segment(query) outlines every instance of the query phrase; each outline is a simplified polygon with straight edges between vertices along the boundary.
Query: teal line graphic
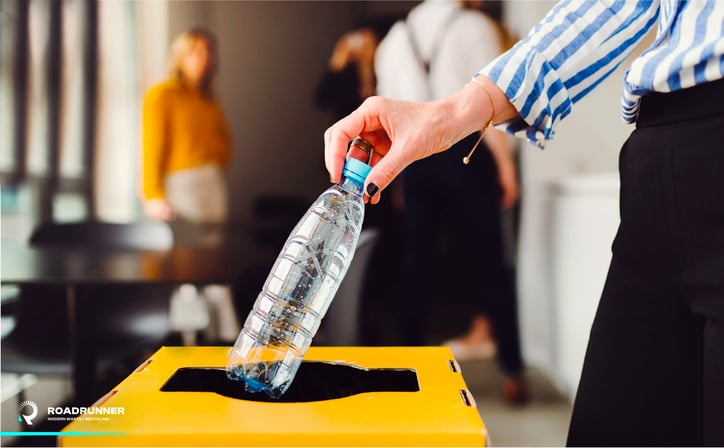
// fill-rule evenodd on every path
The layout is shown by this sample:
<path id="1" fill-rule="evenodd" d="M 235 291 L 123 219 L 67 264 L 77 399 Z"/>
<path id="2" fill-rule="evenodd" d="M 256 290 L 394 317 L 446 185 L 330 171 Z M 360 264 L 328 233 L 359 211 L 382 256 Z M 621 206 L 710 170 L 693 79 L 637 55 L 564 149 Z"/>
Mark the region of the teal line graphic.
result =
<path id="1" fill-rule="evenodd" d="M 0 432 L 0 436 L 83 436 L 86 434 L 83 432 L 65 432 L 59 431 L 61 432 Z"/>

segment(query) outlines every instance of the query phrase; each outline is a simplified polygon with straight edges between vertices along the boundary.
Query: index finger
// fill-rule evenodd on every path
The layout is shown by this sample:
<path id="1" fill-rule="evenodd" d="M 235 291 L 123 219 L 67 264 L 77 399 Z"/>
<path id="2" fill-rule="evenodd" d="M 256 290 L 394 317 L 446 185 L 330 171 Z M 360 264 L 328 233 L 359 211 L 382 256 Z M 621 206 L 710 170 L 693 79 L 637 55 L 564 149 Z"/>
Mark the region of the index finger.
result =
<path id="1" fill-rule="evenodd" d="M 346 117 L 338 121 L 325 131 L 324 137 L 325 145 L 325 165 L 330 175 L 330 181 L 335 182 L 339 181 L 345 160 L 349 142 L 358 136 L 365 134 L 372 133 L 382 128 L 378 120 L 372 116 L 371 109 L 368 105 L 370 99 L 367 99 L 361 106 Z"/>
<path id="2" fill-rule="evenodd" d="M 324 134 L 325 154 L 325 165 L 330 175 L 330 180 L 332 183 L 339 181 L 344 163 L 349 142 L 358 135 L 361 128 L 353 116 L 353 114 L 342 119 L 326 130 Z"/>

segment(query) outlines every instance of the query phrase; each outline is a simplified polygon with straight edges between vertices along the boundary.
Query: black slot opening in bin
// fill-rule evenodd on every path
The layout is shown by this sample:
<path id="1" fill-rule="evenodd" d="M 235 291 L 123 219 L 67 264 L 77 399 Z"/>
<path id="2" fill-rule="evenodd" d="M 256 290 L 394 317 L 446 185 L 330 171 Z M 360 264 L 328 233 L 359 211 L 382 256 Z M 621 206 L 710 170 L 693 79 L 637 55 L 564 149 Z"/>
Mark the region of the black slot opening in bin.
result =
<path id="1" fill-rule="evenodd" d="M 179 368 L 159 390 L 165 392 L 212 392 L 230 398 L 262 402 L 306 402 L 327 400 L 341 398 L 367 392 L 416 392 L 420 390 L 416 371 L 412 369 L 400 369 L 384 368 L 366 369 L 347 364 L 310 361 L 303 361 L 289 389 L 278 399 L 271 398 L 263 393 L 251 393 L 246 391 L 243 383 L 229 379 L 226 375 L 225 369 L 213 367 L 203 368 Z"/>

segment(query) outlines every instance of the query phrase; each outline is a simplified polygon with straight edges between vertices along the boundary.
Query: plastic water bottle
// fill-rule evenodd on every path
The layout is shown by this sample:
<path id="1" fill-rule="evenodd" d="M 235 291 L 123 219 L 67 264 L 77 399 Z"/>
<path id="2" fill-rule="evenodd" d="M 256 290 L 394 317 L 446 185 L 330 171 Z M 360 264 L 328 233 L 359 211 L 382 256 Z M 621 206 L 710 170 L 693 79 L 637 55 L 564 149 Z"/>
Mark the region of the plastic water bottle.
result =
<path id="1" fill-rule="evenodd" d="M 226 368 L 227 375 L 230 379 L 242 381 L 249 392 L 264 392 L 272 398 L 278 398 L 285 393 L 292 382 L 307 350 L 352 260 L 361 230 L 364 215 L 363 190 L 364 181 L 371 168 L 368 164 L 352 157 L 353 148 L 360 148 L 369 156 L 372 152 L 372 145 L 358 138 L 352 141 L 340 181 L 323 192 L 311 206 L 292 231 L 275 262 L 230 354 Z"/>

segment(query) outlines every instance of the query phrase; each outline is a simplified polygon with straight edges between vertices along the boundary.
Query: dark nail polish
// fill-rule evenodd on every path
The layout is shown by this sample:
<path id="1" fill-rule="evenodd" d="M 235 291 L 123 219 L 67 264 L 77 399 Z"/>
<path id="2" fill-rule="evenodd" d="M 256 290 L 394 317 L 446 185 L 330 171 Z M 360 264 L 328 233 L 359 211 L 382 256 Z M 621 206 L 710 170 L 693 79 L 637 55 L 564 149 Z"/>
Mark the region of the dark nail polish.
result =
<path id="1" fill-rule="evenodd" d="M 371 197 L 375 195 L 378 192 L 379 188 L 376 184 L 372 183 L 369 183 L 367 187 L 367 194 Z"/>

